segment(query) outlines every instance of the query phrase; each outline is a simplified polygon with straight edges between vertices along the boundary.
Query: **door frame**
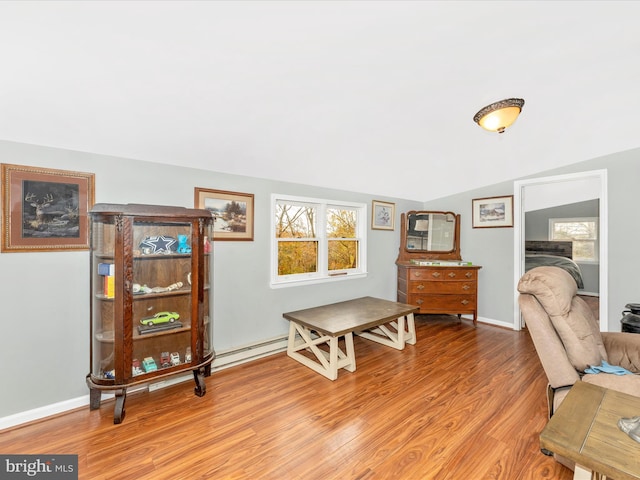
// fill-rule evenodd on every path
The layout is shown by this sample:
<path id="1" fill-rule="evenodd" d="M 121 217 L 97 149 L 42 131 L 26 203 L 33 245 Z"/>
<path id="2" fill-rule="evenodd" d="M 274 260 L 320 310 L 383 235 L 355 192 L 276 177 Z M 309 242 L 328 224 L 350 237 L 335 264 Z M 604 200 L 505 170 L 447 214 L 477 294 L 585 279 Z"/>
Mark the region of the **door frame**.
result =
<path id="1" fill-rule="evenodd" d="M 607 315 L 608 307 L 608 241 L 607 170 L 603 169 L 576 173 L 520 180 L 514 182 L 514 330 L 521 330 L 525 325 L 519 308 L 517 287 L 519 280 L 525 272 L 525 253 L 524 249 L 525 241 L 525 203 L 527 187 L 582 181 L 594 178 L 599 181 L 599 306 L 600 331 L 608 331 Z"/>

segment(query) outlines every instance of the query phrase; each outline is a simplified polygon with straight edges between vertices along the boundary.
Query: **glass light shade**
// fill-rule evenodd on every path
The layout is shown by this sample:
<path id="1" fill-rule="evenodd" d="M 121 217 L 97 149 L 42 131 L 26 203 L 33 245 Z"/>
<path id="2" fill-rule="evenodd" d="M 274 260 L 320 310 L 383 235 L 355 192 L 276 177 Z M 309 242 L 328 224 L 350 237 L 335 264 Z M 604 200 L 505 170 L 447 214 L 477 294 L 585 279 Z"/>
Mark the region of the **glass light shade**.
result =
<path id="1" fill-rule="evenodd" d="M 483 108 L 474 117 L 474 121 L 486 130 L 496 132 L 503 133 L 507 127 L 513 124 L 519 115 L 524 104 L 524 99 L 512 98 L 493 103 Z"/>

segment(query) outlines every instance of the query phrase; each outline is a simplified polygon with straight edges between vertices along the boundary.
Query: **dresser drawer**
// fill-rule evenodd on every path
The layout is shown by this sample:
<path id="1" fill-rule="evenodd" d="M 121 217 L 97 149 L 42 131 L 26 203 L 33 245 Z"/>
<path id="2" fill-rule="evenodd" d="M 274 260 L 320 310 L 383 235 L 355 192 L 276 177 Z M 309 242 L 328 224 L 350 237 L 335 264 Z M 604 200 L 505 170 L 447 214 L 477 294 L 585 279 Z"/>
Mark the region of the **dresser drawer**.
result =
<path id="1" fill-rule="evenodd" d="M 475 294 L 477 289 L 477 283 L 473 281 L 424 281 L 411 281 L 408 287 L 408 293 L 423 294 L 431 292 L 436 292 L 444 294 Z"/>
<path id="2" fill-rule="evenodd" d="M 455 313 L 474 312 L 476 309 L 476 294 L 464 295 L 416 294 L 408 294 L 408 304 L 420 306 L 420 313 L 437 313 L 448 312 Z"/>
<path id="3" fill-rule="evenodd" d="M 472 270 L 461 267 L 457 268 L 434 268 L 410 269 L 409 274 L 409 280 L 447 281 L 466 280 L 477 280 L 477 270 Z"/>

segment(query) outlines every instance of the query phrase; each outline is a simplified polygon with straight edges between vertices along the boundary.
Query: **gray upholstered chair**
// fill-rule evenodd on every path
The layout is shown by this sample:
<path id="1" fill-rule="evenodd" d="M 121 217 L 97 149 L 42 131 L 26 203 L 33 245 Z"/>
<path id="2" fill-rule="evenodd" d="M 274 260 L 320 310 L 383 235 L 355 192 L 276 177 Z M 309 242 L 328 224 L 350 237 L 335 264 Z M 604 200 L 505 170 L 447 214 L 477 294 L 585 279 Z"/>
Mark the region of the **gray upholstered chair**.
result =
<path id="1" fill-rule="evenodd" d="M 572 276 L 559 267 L 544 267 L 533 268 L 521 278 L 518 285 L 520 309 L 548 380 L 548 404 L 550 417 L 564 398 L 572 385 L 580 380 L 640 397 L 640 375 L 619 375 L 608 373 L 585 374 L 584 370 L 594 365 L 601 365 L 603 360 L 611 365 L 620 366 L 634 373 L 640 373 L 640 334 L 617 332 L 600 332 L 598 323 L 589 307 L 577 294 L 577 285 Z"/>

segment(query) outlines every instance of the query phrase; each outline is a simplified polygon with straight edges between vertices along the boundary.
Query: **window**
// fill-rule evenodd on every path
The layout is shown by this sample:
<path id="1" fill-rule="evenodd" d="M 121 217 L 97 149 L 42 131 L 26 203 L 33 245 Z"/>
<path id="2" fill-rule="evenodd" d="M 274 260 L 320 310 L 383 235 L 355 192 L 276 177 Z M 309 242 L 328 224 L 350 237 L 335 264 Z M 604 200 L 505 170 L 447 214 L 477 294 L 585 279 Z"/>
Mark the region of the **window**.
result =
<path id="1" fill-rule="evenodd" d="M 272 286 L 296 285 L 301 282 L 312 283 L 362 275 L 366 273 L 366 205 L 362 204 L 278 195 L 272 195 L 272 277 L 271 282 Z"/>
<path id="2" fill-rule="evenodd" d="M 583 218 L 553 218 L 549 219 L 549 239 L 559 241 L 569 240 L 573 241 L 573 260 L 577 262 L 586 263 L 593 263 L 598 262 L 598 217 L 585 217 Z"/>

